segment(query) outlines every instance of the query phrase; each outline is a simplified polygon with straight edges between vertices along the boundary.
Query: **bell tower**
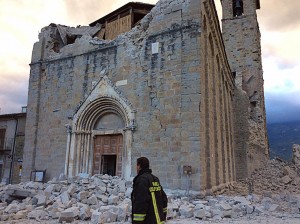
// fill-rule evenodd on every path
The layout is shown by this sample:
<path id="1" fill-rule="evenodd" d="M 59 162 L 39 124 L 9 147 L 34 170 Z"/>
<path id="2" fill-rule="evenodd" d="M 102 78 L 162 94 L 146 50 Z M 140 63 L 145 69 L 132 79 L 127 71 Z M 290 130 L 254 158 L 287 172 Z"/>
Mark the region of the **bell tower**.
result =
<path id="1" fill-rule="evenodd" d="M 221 0 L 222 8 L 222 33 L 227 56 L 233 75 L 234 75 L 237 88 L 235 95 L 236 99 L 235 112 L 236 115 L 235 120 L 236 131 L 235 135 L 236 149 L 235 155 L 236 159 L 236 164 L 240 164 L 236 169 L 237 178 L 242 178 L 247 176 L 255 169 L 261 166 L 267 160 L 269 155 L 267 131 L 266 128 L 266 119 L 264 93 L 264 87 L 261 51 L 261 36 L 258 23 L 256 10 L 260 8 L 260 0 Z"/>
<path id="2" fill-rule="evenodd" d="M 223 37 L 227 54 L 232 71 L 236 73 L 243 70 L 243 69 L 251 67 L 261 71 L 262 70 L 261 55 L 260 32 L 258 23 L 257 18 L 256 10 L 260 8 L 260 0 L 221 0 L 223 17 L 222 20 L 222 27 Z M 262 77 L 262 71 L 261 74 Z"/>

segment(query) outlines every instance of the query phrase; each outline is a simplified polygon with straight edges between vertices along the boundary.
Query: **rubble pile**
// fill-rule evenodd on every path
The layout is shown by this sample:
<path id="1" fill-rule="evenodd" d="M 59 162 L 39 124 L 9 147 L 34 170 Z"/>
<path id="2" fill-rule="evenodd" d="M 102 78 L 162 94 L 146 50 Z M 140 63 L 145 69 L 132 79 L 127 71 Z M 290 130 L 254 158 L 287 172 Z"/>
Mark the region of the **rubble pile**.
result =
<path id="1" fill-rule="evenodd" d="M 34 182 L 28 182 L 15 185 L 8 185 L 0 186 L 0 221 L 9 222 L 7 221 L 19 222 L 30 221 L 28 222 L 53 221 L 63 223 L 77 222 L 82 223 L 131 223 L 131 203 L 130 196 L 132 189 L 132 182 L 124 180 L 118 177 L 114 177 L 107 175 L 97 175 L 90 177 L 82 174 L 78 176 L 66 179 L 63 175 L 46 183 Z M 254 217 L 260 215 L 270 215 L 273 217 L 293 217 L 300 218 L 300 200 L 299 167 L 289 163 L 277 160 L 271 160 L 265 167 L 256 171 L 249 180 L 238 182 L 222 195 L 204 197 L 200 193 L 194 192 L 187 196 L 185 192 L 166 190 L 169 202 L 168 205 L 167 220 L 179 220 L 189 219 L 197 220 L 207 220 L 213 222 L 228 219 L 237 219 L 243 217 Z"/>
<path id="2" fill-rule="evenodd" d="M 213 196 L 209 196 L 204 199 L 200 200 L 195 199 L 189 202 L 188 198 L 173 199 L 169 202 L 168 207 L 167 219 L 174 219 L 178 218 L 182 219 L 191 218 L 201 220 L 206 220 L 214 222 L 226 219 L 237 219 L 245 216 L 249 218 L 260 215 L 277 217 L 280 218 L 284 217 L 295 218 L 300 218 L 300 195 L 297 196 L 293 195 L 278 195 L 274 194 L 267 197 L 253 194 L 246 197 L 242 196 L 229 196 L 219 195 L 215 197 Z"/>
<path id="3" fill-rule="evenodd" d="M 58 219 L 58 222 L 71 222 L 75 220 L 89 220 L 93 223 L 102 223 L 119 222 L 123 223 L 130 220 L 131 210 L 131 205 L 130 194 L 132 190 L 131 186 L 131 182 L 127 182 L 118 177 L 114 177 L 107 175 L 96 175 L 90 178 L 79 176 L 74 177 L 67 180 L 63 178 L 55 179 L 44 184 L 37 182 L 28 182 L 23 184 L 3 186 L 0 189 L 0 221 L 27 219 L 31 219 L 39 221 L 44 220 Z"/>
<path id="4" fill-rule="evenodd" d="M 246 180 L 241 180 L 236 182 L 233 187 L 232 190 L 228 190 L 225 194 L 229 195 L 233 194 L 234 195 L 238 194 L 243 195 L 247 195 L 253 193 L 261 195 L 268 195 L 274 193 L 279 193 L 300 194 L 300 167 L 291 162 L 283 161 L 279 159 L 274 159 L 268 161 L 266 165 L 260 169 L 257 170 L 252 173 L 251 177 Z"/>
<path id="5" fill-rule="evenodd" d="M 256 192 L 269 191 L 285 192 L 286 191 L 292 194 L 292 193 L 296 194 L 300 194 L 300 168 L 292 163 L 287 162 L 278 160 L 270 160 L 266 166 L 262 169 L 258 170 L 252 174 L 253 184 L 254 182 L 254 188 Z"/>

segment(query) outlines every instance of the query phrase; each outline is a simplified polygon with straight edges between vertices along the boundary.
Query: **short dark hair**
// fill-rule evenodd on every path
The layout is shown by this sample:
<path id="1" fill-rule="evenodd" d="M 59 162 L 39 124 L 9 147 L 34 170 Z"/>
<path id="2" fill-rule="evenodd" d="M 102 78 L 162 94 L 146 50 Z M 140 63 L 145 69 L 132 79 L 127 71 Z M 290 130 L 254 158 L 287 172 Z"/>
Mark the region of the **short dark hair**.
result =
<path id="1" fill-rule="evenodd" d="M 137 159 L 137 165 L 139 165 L 141 169 L 145 169 L 149 168 L 149 162 L 148 158 L 144 157 L 141 157 Z"/>

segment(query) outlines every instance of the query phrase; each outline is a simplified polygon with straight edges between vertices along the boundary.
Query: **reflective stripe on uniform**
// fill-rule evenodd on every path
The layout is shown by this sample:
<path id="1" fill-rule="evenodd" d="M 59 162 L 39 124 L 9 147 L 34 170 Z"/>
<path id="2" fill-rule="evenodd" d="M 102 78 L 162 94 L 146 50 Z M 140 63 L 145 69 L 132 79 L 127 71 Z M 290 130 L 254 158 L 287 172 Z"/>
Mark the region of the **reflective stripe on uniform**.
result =
<path id="1" fill-rule="evenodd" d="M 157 224 L 163 224 L 165 223 L 160 221 L 160 217 L 159 215 L 156 201 L 155 192 L 151 192 L 152 199 L 154 211 L 155 213 Z"/>
<path id="2" fill-rule="evenodd" d="M 167 207 L 165 208 L 163 208 L 163 212 L 166 213 L 167 211 Z"/>
<path id="3" fill-rule="evenodd" d="M 144 221 L 145 220 L 146 214 L 133 214 L 133 220 L 136 221 Z"/>

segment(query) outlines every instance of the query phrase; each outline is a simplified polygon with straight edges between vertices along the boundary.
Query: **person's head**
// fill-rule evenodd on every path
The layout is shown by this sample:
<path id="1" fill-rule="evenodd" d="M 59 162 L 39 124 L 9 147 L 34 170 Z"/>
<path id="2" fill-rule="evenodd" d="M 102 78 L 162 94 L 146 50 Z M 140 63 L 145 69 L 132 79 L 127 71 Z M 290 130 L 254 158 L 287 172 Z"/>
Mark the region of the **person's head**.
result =
<path id="1" fill-rule="evenodd" d="M 149 162 L 148 158 L 144 157 L 141 157 L 137 159 L 137 172 L 138 174 L 140 170 L 147 169 L 149 168 Z"/>

